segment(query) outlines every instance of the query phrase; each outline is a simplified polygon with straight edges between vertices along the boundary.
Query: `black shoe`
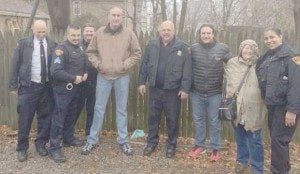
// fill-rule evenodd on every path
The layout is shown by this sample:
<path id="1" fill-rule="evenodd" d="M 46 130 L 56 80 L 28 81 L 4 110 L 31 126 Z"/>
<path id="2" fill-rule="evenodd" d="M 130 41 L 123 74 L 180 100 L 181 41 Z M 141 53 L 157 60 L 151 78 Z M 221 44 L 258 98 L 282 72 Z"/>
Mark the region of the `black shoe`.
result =
<path id="1" fill-rule="evenodd" d="M 49 153 L 49 157 L 55 161 L 57 163 L 64 163 L 66 160 L 66 158 L 63 153 L 59 150 L 58 151 L 50 152 Z"/>
<path id="2" fill-rule="evenodd" d="M 156 147 L 157 146 L 148 146 L 148 145 L 144 148 L 143 153 L 144 156 L 149 156 L 155 151 Z"/>
<path id="3" fill-rule="evenodd" d="M 74 139 L 70 142 L 68 142 L 64 141 L 63 144 L 64 147 L 68 147 L 72 146 L 77 147 L 81 147 L 83 145 L 83 141 L 82 141 L 78 139 Z"/>
<path id="4" fill-rule="evenodd" d="M 47 156 L 48 152 L 44 145 L 36 145 L 36 150 L 40 156 Z"/>
<path id="5" fill-rule="evenodd" d="M 167 149 L 166 152 L 166 158 L 171 158 L 175 156 L 176 150 L 174 149 Z"/>
<path id="6" fill-rule="evenodd" d="M 23 162 L 27 160 L 27 151 L 23 150 L 24 151 L 18 151 L 17 157 L 19 161 L 19 162 Z"/>

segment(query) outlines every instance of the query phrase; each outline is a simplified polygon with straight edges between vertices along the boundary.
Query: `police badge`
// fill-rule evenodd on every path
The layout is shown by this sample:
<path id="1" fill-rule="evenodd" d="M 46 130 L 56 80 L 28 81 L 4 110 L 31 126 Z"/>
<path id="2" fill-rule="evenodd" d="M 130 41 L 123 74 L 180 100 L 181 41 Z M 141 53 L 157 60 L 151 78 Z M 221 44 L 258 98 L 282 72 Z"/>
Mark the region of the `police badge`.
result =
<path id="1" fill-rule="evenodd" d="M 178 50 L 177 53 L 178 56 L 182 56 L 182 51 L 180 50 Z"/>

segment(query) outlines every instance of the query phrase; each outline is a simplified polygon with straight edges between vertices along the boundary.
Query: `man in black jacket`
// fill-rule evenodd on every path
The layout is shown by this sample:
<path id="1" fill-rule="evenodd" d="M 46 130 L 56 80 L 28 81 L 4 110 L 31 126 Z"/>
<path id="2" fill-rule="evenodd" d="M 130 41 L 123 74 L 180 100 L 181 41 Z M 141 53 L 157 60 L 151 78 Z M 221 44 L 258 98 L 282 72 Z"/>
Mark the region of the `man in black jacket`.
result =
<path id="1" fill-rule="evenodd" d="M 198 43 L 192 45 L 191 50 L 191 56 L 193 68 L 193 81 L 191 89 L 191 100 L 193 112 L 193 118 L 196 130 L 195 137 L 195 145 L 189 153 L 189 157 L 194 158 L 206 151 L 205 147 L 206 131 L 206 116 L 208 117 L 209 123 L 210 145 L 213 150 L 210 156 L 210 161 L 216 161 L 220 158 L 218 150 L 219 150 L 221 138 L 220 137 L 221 126 L 220 121 L 218 118 L 218 110 L 221 98 L 223 78 L 223 64 L 227 62 L 232 56 L 227 45 L 216 42 L 216 32 L 213 26 L 209 24 L 203 24 L 200 28 L 198 33 L 199 41 Z"/>
<path id="2" fill-rule="evenodd" d="M 34 115 L 37 113 L 37 137 L 35 141 L 36 151 L 42 156 L 46 156 L 47 152 L 45 145 L 49 140 L 49 136 L 51 119 L 51 115 L 53 107 L 53 100 L 50 82 L 51 78 L 50 73 L 51 55 L 57 44 L 47 37 L 46 38 L 47 28 L 45 21 L 38 20 L 34 22 L 32 29 L 34 35 L 20 40 L 16 49 L 15 50 L 12 64 L 10 81 L 9 85 L 11 93 L 18 95 L 18 104 L 17 111 L 19 115 L 18 126 L 18 142 L 17 146 L 18 156 L 18 160 L 21 162 L 27 160 L 27 151 L 29 144 L 28 139 L 31 126 Z"/>
<path id="3" fill-rule="evenodd" d="M 187 99 L 191 83 L 191 60 L 189 54 L 187 45 L 182 41 L 174 37 L 174 24 L 170 21 L 165 21 L 160 26 L 159 31 L 160 37 L 159 39 L 150 41 L 146 48 L 142 63 L 140 68 L 138 86 L 139 94 L 143 95 L 146 91 L 145 83 L 148 79 L 149 87 L 149 128 L 147 144 L 143 152 L 144 155 L 149 156 L 155 149 L 159 141 L 159 137 L 158 135 L 162 112 L 164 111 L 166 115 L 168 134 L 168 139 L 166 147 L 166 157 L 170 158 L 175 155 L 178 133 L 178 119 L 179 119 L 181 99 Z"/>
<path id="4" fill-rule="evenodd" d="M 87 57 L 84 51 L 80 46 L 80 40 L 81 32 L 79 27 L 74 25 L 70 24 L 67 29 L 67 40 L 58 46 L 55 51 L 55 57 L 52 62 L 51 71 L 53 77 L 54 85 L 53 89 L 55 104 L 50 134 L 50 146 L 49 150 L 50 156 L 55 162 L 61 163 L 67 161 L 61 150 L 61 143 L 63 139 L 64 146 L 81 146 L 83 143 L 74 136 L 74 129 L 76 121 L 77 115 L 77 107 L 79 95 L 79 84 L 87 79 L 87 71 L 86 67 Z"/>
<path id="5" fill-rule="evenodd" d="M 76 120 L 77 120 L 84 106 L 85 106 L 86 112 L 86 122 L 85 133 L 87 137 L 90 133 L 90 130 L 93 120 L 95 102 L 96 88 L 97 76 L 98 72 L 96 68 L 88 61 L 87 60 L 88 77 L 86 81 L 82 83 L 81 84 L 80 91 L 80 95 L 78 103 L 78 113 Z M 81 42 L 81 47 L 82 47 L 85 52 L 95 32 L 95 28 L 91 25 L 90 24 L 86 24 L 83 28 L 83 36 Z"/>

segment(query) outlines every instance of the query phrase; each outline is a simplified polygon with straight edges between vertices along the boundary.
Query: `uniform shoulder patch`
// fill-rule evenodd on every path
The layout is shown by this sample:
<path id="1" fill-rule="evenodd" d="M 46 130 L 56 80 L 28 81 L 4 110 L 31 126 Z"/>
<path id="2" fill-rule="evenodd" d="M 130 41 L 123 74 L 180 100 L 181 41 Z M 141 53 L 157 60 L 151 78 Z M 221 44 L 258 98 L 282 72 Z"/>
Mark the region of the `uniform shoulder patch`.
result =
<path id="1" fill-rule="evenodd" d="M 59 56 L 63 54 L 64 52 L 60 49 L 59 49 L 55 50 L 56 57 L 57 56 Z"/>
<path id="2" fill-rule="evenodd" d="M 60 64 L 61 62 L 60 58 L 58 57 L 57 56 L 54 60 L 54 64 Z"/>
<path id="3" fill-rule="evenodd" d="M 295 56 L 297 57 L 293 57 L 292 59 L 295 64 L 300 65 L 300 56 Z"/>

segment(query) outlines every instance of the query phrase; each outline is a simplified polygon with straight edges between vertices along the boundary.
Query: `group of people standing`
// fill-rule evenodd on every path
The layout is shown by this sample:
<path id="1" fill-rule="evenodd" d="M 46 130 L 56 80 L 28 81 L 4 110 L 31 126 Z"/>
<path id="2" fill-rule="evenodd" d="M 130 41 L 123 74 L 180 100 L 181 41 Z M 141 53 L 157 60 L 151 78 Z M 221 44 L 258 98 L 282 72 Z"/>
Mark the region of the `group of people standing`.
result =
<path id="1" fill-rule="evenodd" d="M 237 146 L 237 160 L 236 173 L 244 173 L 247 169 L 255 173 L 263 173 L 264 155 L 261 133 L 265 117 L 267 112 L 271 143 L 271 173 L 285 174 L 290 170 L 289 151 L 289 145 L 297 124 L 297 117 L 300 113 L 300 82 L 300 77 L 295 75 L 300 73 L 300 57 L 296 55 L 289 46 L 282 42 L 282 35 L 279 29 L 267 29 L 264 34 L 264 40 L 268 50 L 263 56 L 259 56 L 257 43 L 252 40 L 246 40 L 241 43 L 238 55 L 233 57 L 227 45 L 217 42 L 215 26 L 208 24 L 202 25 L 197 34 L 198 42 L 190 47 L 184 42 L 175 36 L 175 27 L 171 21 L 163 21 L 159 27 L 159 38 L 150 41 L 146 47 L 139 70 L 138 87 L 139 94 L 143 96 L 146 92 L 148 82 L 149 98 L 149 115 L 147 144 L 143 151 L 143 155 L 149 156 L 155 151 L 159 141 L 159 130 L 162 114 L 165 113 L 168 133 L 168 138 L 165 151 L 167 159 L 175 156 L 179 129 L 178 125 L 181 101 L 190 97 L 193 111 L 193 118 L 195 126 L 195 145 L 187 155 L 191 158 L 196 158 L 207 151 L 205 143 L 206 131 L 206 116 L 209 123 L 210 152 L 209 161 L 216 161 L 220 160 L 221 130 L 221 123 L 218 117 L 218 110 L 222 95 L 229 97 L 237 95 L 237 117 L 233 123 Z M 116 101 L 116 121 L 118 134 L 117 141 L 123 153 L 127 155 L 133 155 L 133 150 L 128 142 L 127 121 L 127 107 L 130 77 L 129 70 L 138 63 L 141 58 L 141 49 L 136 35 L 130 30 L 122 25 L 123 13 L 122 8 L 114 7 L 109 10 L 107 25 L 99 28 L 96 32 L 93 26 L 87 25 L 81 30 L 78 26 L 70 24 L 67 30 L 67 40 L 58 45 L 46 36 L 47 31 L 46 22 L 39 20 L 35 21 L 32 28 L 33 36 L 20 40 L 14 54 L 10 84 L 10 90 L 18 95 L 19 126 L 17 151 L 19 161 L 27 160 L 28 138 L 31 125 L 35 112 L 37 116 L 37 137 L 35 141 L 36 151 L 42 156 L 48 155 L 56 162 L 65 162 L 66 158 L 62 151 L 62 146 L 83 146 L 80 154 L 87 155 L 95 148 L 99 141 L 99 135 L 104 120 L 106 107 L 112 88 L 114 88 Z M 85 143 L 74 136 L 75 125 L 84 104 L 87 110 L 86 133 Z M 238 93 L 236 92 L 243 80 L 241 88 Z M 45 147 L 49 141 L 49 149 Z"/>

